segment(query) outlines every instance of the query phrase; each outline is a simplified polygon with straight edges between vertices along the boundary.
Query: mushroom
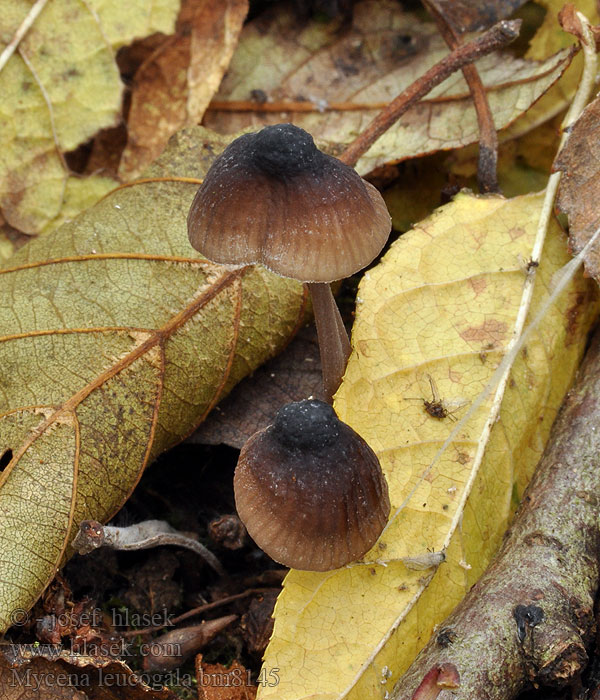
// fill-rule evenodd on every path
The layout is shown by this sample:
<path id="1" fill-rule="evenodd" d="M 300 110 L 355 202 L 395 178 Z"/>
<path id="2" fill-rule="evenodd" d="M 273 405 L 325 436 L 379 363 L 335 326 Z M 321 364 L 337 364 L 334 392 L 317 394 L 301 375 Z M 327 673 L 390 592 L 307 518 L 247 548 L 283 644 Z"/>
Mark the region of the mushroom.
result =
<path id="1" fill-rule="evenodd" d="M 192 246 L 210 260 L 219 263 L 245 265 L 259 263 L 278 274 L 308 283 L 312 299 L 321 355 L 325 399 L 330 402 L 341 381 L 350 351 L 349 339 L 328 283 L 351 275 L 368 265 L 381 251 L 391 231 L 391 220 L 383 199 L 377 189 L 365 181 L 350 167 L 317 149 L 310 134 L 291 124 L 279 124 L 236 138 L 213 163 L 194 199 L 188 215 L 188 233 Z"/>
<path id="2" fill-rule="evenodd" d="M 286 405 L 280 409 L 272 425 L 254 434 L 242 448 L 234 476 L 234 491 L 237 510 L 251 537 L 274 560 L 289 567 L 314 571 L 324 571 L 341 567 L 363 556 L 375 543 L 386 523 L 390 509 L 388 490 L 377 456 L 362 438 L 344 422 L 340 421 L 329 404 L 315 399 L 308 399 Z"/>

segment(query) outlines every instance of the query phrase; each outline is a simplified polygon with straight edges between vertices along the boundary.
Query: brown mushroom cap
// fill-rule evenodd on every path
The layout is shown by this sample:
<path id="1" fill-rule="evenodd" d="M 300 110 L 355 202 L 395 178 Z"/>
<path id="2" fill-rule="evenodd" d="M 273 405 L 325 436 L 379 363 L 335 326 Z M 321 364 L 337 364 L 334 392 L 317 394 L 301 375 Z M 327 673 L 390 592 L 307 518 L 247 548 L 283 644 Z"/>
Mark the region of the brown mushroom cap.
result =
<path id="1" fill-rule="evenodd" d="M 323 571 L 338 568 L 359 558 L 373 546 L 387 522 L 390 508 L 387 485 L 376 454 L 357 433 L 338 419 L 330 405 L 313 399 L 285 405 L 279 412 L 273 424 L 253 435 L 243 447 L 234 475 L 234 489 L 237 510 L 251 537 L 274 560 L 292 568 L 315 571 Z"/>
<path id="2" fill-rule="evenodd" d="M 188 217 L 188 232 L 191 245 L 211 261 L 229 264 L 261 264 L 280 275 L 308 282 L 329 282 L 349 276 L 369 264 L 381 251 L 391 231 L 391 220 L 383 199 L 377 190 L 342 162 L 318 150 L 310 134 L 290 124 L 278 124 L 235 139 L 213 163 L 194 199 Z"/>

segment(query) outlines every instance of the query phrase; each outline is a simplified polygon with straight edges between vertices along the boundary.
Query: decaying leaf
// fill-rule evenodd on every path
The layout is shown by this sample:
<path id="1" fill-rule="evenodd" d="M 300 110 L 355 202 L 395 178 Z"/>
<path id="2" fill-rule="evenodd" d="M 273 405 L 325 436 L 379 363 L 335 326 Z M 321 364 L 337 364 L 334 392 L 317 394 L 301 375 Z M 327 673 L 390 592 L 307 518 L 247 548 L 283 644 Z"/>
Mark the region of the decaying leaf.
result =
<path id="1" fill-rule="evenodd" d="M 449 52 L 432 22 L 424 22 L 392 0 L 363 0 L 355 4 L 353 26 L 341 31 L 339 23 L 306 22 L 301 27 L 291 6 L 280 3 L 244 27 L 239 44 L 213 106 L 206 114 L 204 124 L 225 133 L 282 121 L 291 121 L 311 132 L 316 138 L 337 143 L 349 143 L 374 116 L 406 87 Z M 425 153 L 461 146 L 478 140 L 478 125 L 469 90 L 460 72 L 456 73 L 436 88 L 421 102 L 404 114 L 400 121 L 380 138 L 358 162 L 357 169 L 363 175 L 378 166 Z M 497 127 L 504 128 L 520 116 L 558 80 L 572 59 L 568 48 L 542 61 L 531 61 L 514 58 L 510 53 L 492 54 L 476 63 L 484 84 L 489 88 L 488 98 Z M 252 100 L 257 91 L 268 101 L 301 103 L 313 111 L 294 111 L 293 107 L 278 112 L 235 111 L 235 102 L 241 101 L 252 110 Z M 257 60 L 264 55 L 272 57 L 268 62 Z M 230 102 L 232 111 L 224 111 Z"/>
<path id="2" fill-rule="evenodd" d="M 182 131 L 148 173 L 150 181 L 117 190 L 75 220 L 23 247 L 0 272 L 0 457 L 9 463 L 0 476 L 0 628 L 9 627 L 13 609 L 30 607 L 54 574 L 81 519 L 105 520 L 123 504 L 149 460 L 190 433 L 214 405 L 237 382 L 285 344 L 303 316 L 305 297 L 300 283 L 275 276 L 261 268 L 219 267 L 200 258 L 188 244 L 185 218 L 197 185 L 176 178 L 200 178 L 228 141 L 199 128 Z"/>
<path id="3" fill-rule="evenodd" d="M 177 24 L 177 33 L 169 38 L 145 61 L 136 74 L 132 88 L 131 106 L 128 118 L 128 140 L 119 169 L 120 176 L 126 180 L 137 175 L 160 154 L 170 136 L 179 128 L 199 123 L 209 102 L 218 88 L 235 48 L 240 31 L 248 9 L 248 0 L 227 0 L 221 3 L 210 0 L 185 0 Z"/>
<path id="4" fill-rule="evenodd" d="M 315 327 L 312 325 L 301 330 L 283 352 L 262 366 L 238 385 L 226 399 L 217 406 L 189 439 L 190 443 L 213 444 L 226 444 L 240 449 L 253 433 L 266 427 L 272 422 L 277 412 L 284 404 L 304 399 L 310 396 L 320 396 L 322 391 L 322 378 L 319 351 Z"/>
<path id="5" fill-rule="evenodd" d="M 162 686 L 162 678 L 157 674 L 136 674 L 123 662 L 110 657 L 84 656 L 72 653 L 53 645 L 26 645 L 8 644 L 0 649 L 0 697 L 4 700 L 125 700 L 177 700 L 176 694 Z M 121 646 L 116 641 L 112 646 L 117 649 Z"/>
<path id="6" fill-rule="evenodd" d="M 600 98 L 596 98 L 584 111 L 573 127 L 567 145 L 560 153 L 555 162 L 555 169 L 563 172 L 560 184 L 557 205 L 562 211 L 568 214 L 569 222 L 569 234 L 572 246 L 577 253 L 590 239 L 600 225 L 600 212 L 598 208 L 598 202 L 600 198 Z M 586 271 L 598 281 L 600 277 L 600 253 L 597 246 L 590 251 L 584 262 Z"/>
<path id="7" fill-rule="evenodd" d="M 256 687 L 252 684 L 249 671 L 235 659 L 229 668 L 219 664 L 209 664 L 202 661 L 202 656 L 200 653 L 196 658 L 196 674 L 198 686 L 198 694 L 199 700 L 254 700 L 256 693 Z M 270 678 L 276 685 L 276 676 Z"/>
<path id="8" fill-rule="evenodd" d="M 142 0 L 127 2 L 92 0 L 82 3 L 74 3 L 67 0 L 54 0 L 47 3 L 0 73 L 0 91 L 3 97 L 0 109 L 0 203 L 5 219 L 15 228 L 28 233 L 37 232 L 50 220 L 58 216 L 69 174 L 62 155 L 91 137 L 97 130 L 115 123 L 120 113 L 122 85 L 114 58 L 114 50 L 135 37 L 158 31 L 172 32 L 179 4 L 178 0 L 161 0 L 150 4 Z M 0 19 L 0 48 L 5 48 L 33 7 L 27 0 L 11 0 L 4 4 Z"/>
<path id="9" fill-rule="evenodd" d="M 520 497 L 546 442 L 552 422 L 582 356 L 586 334 L 597 312 L 593 285 L 579 276 L 545 317 L 515 362 L 497 416 L 492 409 L 492 397 L 483 403 L 436 462 L 431 462 L 454 425 L 451 416 L 432 417 L 424 401 L 433 401 L 431 378 L 444 408 L 459 418 L 484 388 L 505 353 L 516 322 L 544 193 L 508 199 L 462 194 L 396 241 L 378 266 L 365 274 L 358 291 L 352 353 L 345 378 L 334 403 L 338 412 L 377 452 L 388 480 L 393 515 L 381 539 L 360 563 L 326 574 L 290 571 L 275 609 L 275 631 L 265 656 L 265 669 L 280 668 L 280 685 L 259 690 L 259 697 L 280 700 L 362 698 L 381 697 L 395 683 L 440 622 L 478 578 L 500 542 L 516 500 Z M 547 295 L 552 274 L 569 259 L 564 235 L 553 221 L 538 271 L 530 314 L 532 318 Z"/>

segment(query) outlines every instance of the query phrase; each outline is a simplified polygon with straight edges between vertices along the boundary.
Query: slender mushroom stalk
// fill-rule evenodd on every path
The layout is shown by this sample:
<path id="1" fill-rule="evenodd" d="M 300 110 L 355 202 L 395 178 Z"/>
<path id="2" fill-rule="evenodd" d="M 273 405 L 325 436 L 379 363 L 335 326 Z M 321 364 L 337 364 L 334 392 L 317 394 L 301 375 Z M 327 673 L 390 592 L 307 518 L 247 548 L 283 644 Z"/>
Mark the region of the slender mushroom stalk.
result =
<path id="1" fill-rule="evenodd" d="M 338 308 L 328 283 L 307 283 L 311 295 L 319 343 L 323 380 L 324 400 L 330 403 L 341 382 L 351 350 L 349 339 Z"/>
<path id="2" fill-rule="evenodd" d="M 340 316 L 328 286 L 330 282 L 350 276 L 368 265 L 381 251 L 391 231 L 391 220 L 381 194 L 348 166 L 317 149 L 309 133 L 289 123 L 266 127 L 255 134 L 245 134 L 234 140 L 213 163 L 194 199 L 188 217 L 188 235 L 193 247 L 213 262 L 242 265 L 260 263 L 277 274 L 309 283 L 313 299 L 323 367 L 325 398 L 330 402 L 341 381 L 350 350 L 349 342 Z"/>

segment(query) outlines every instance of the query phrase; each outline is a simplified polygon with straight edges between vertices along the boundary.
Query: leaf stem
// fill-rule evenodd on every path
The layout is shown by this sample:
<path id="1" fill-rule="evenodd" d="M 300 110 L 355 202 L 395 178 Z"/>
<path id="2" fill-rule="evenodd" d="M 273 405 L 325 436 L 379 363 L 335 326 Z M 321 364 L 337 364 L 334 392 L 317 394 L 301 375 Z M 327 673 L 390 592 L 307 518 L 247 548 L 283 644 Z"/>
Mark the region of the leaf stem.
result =
<path id="1" fill-rule="evenodd" d="M 383 111 L 378 114 L 366 128 L 342 153 L 340 160 L 350 166 L 354 166 L 361 156 L 372 146 L 375 141 L 397 121 L 399 117 L 430 91 L 453 73 L 470 63 L 513 41 L 518 36 L 521 24 L 520 20 L 500 21 L 478 38 L 457 48 L 427 71 L 394 99 Z"/>
<path id="2" fill-rule="evenodd" d="M 497 176 L 498 138 L 496 129 L 484 86 L 477 68 L 472 62 L 462 67 L 462 72 L 471 93 L 479 127 L 479 152 L 477 176 L 479 190 L 483 193 L 500 192 Z M 434 0 L 422 0 L 423 4 L 434 20 L 442 37 L 451 50 L 455 50 L 461 46 L 459 35 L 450 24 Z"/>

